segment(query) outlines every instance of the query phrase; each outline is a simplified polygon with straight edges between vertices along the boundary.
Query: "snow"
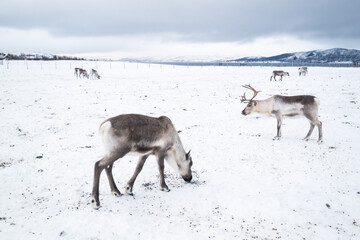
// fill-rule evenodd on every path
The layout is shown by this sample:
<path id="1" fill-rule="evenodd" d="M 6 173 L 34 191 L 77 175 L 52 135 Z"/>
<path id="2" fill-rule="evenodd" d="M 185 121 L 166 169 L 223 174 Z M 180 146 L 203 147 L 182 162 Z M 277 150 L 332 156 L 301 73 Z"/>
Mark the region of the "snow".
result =
<path id="1" fill-rule="evenodd" d="M 322 50 L 318 50 L 303 52 L 299 52 L 293 53 L 288 57 L 282 60 L 294 61 L 293 60 L 309 62 L 326 62 L 347 63 L 352 64 L 353 61 L 355 61 L 360 58 L 360 51 L 355 49 L 354 49 L 332 48 L 334 49 Z"/>
<path id="2" fill-rule="evenodd" d="M 269 81 L 273 67 L 194 67 L 115 62 L 35 62 L 11 61 L 0 66 L 0 175 L 0 239 L 360 239 L 360 225 L 359 143 L 360 137 L 360 73 L 358 68 L 309 68 L 308 76 L 298 76 L 298 67 L 282 67 L 291 75 L 278 82 Z M 105 119 L 123 113 L 138 113 L 153 116 L 169 116 L 179 131 L 186 150 L 191 150 L 193 165 L 193 183 L 187 183 L 166 164 L 166 180 L 171 192 L 159 191 L 159 176 L 154 156 L 149 158 L 134 185 L 134 196 L 112 197 L 105 173 L 101 174 L 100 193 L 101 208 L 95 211 L 90 204 L 94 163 L 101 158 L 104 151 L 98 131 L 99 124 Z M 323 122 L 324 143 L 317 144 L 317 128 L 309 141 L 302 141 L 310 127 L 308 121 L 302 118 L 284 120 L 281 140 L 272 140 L 276 134 L 276 120 L 262 115 L 242 116 L 241 112 L 245 105 L 240 103 L 240 97 L 245 90 L 242 85 L 249 84 L 261 91 L 256 98 L 263 99 L 275 94 L 293 95 L 312 94 L 320 99 L 319 119 Z M 120 190 L 124 193 L 124 187 L 135 169 L 138 156 L 126 156 L 114 164 L 114 178 Z M 73 67 L 96 68 L 102 76 L 101 80 L 75 79 Z"/>

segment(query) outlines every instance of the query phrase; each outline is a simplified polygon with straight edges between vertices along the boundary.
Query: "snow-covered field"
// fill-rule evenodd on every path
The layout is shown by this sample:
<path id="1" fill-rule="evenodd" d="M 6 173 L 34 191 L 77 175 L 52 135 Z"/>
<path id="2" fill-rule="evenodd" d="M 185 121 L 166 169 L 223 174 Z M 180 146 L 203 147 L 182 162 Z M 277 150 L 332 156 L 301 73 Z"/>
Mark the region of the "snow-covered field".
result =
<path id="1" fill-rule="evenodd" d="M 299 77 L 295 67 L 282 67 L 291 74 L 280 82 L 269 81 L 273 67 L 197 67 L 101 62 L 65 62 L 11 62 L 0 67 L 0 239 L 297 239 L 360 239 L 360 68 L 310 68 L 307 77 Z M 193 180 L 191 184 L 185 182 L 166 164 L 166 179 L 171 192 L 160 192 L 157 166 L 154 156 L 148 159 L 134 186 L 134 196 L 112 197 L 105 172 L 101 175 L 100 192 L 101 209 L 95 211 L 89 203 L 92 186 L 94 163 L 102 157 L 103 147 L 97 131 L 100 123 L 107 118 L 124 113 L 138 113 L 153 116 L 169 116 L 179 131 L 186 150 L 191 150 L 193 161 Z M 296 95 L 301 94 L 312 94 L 320 99 L 319 119 L 323 122 L 324 142 L 318 145 L 316 127 L 310 141 L 303 141 L 309 127 L 308 120 L 301 118 L 284 120 L 282 140 L 272 140 L 276 133 L 276 119 L 258 115 L 242 116 L 241 111 L 246 106 L 239 101 L 244 90 L 241 85 L 249 83 L 260 91 L 256 99 L 266 98 L 274 94 Z M 114 178 L 121 192 L 136 167 L 137 156 L 126 156 L 114 164 Z M 75 79 L 73 73 L 73 67 L 96 68 L 104 77 L 100 80 Z"/>

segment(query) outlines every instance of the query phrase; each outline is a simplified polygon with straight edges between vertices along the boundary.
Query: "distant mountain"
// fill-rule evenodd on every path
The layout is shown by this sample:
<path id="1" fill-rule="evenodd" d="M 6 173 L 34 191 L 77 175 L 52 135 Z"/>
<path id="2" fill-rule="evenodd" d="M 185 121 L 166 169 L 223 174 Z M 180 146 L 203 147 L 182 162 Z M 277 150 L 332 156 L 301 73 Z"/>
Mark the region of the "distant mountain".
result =
<path id="1" fill-rule="evenodd" d="M 360 50 L 353 49 L 335 48 L 332 49 L 324 50 L 316 50 L 304 52 L 287 53 L 270 57 L 248 57 L 232 60 L 229 62 L 286 62 L 317 63 L 342 62 L 360 62 Z"/>
<path id="2" fill-rule="evenodd" d="M 132 57 L 126 58 L 121 58 L 117 60 L 120 61 L 129 62 L 150 63 L 178 63 L 199 62 L 204 62 L 208 63 L 209 62 L 217 62 L 222 61 L 223 63 L 223 60 L 213 60 L 217 58 L 216 57 L 212 57 L 194 56 L 172 56 L 168 57 L 140 57 L 130 58 Z"/>
<path id="3" fill-rule="evenodd" d="M 6 53 L 0 53 L 0 61 L 1 59 L 14 60 L 84 60 L 84 58 L 71 57 L 67 56 L 61 56 L 49 54 L 36 53 L 34 54 L 27 54 L 23 53 L 19 54 L 13 54 L 9 53 L 5 54 Z"/>

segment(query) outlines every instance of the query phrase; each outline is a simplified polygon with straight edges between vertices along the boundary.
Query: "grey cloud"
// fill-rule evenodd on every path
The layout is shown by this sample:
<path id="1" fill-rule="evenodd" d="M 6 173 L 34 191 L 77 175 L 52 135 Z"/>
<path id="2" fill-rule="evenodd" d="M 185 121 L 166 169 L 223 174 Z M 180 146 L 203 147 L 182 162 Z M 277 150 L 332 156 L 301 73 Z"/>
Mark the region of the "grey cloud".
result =
<path id="1" fill-rule="evenodd" d="M 81 37 L 134 35 L 175 33 L 183 40 L 190 41 L 244 41 L 258 37 L 281 34 L 286 34 L 303 38 L 360 39 L 360 15 L 358 11 L 360 7 L 360 1 L 316 0 L 293 1 L 285 0 L 259 0 L 249 1 L 227 0 L 218 1 L 210 0 L 184 0 L 180 1 L 168 0 L 134 0 L 70 1 L 66 0 L 58 1 L 38 0 L 28 1 L 13 0 L 0 3 L 0 27 L 7 27 L 21 29 L 43 29 L 54 35 L 65 37 L 70 36 Z"/>

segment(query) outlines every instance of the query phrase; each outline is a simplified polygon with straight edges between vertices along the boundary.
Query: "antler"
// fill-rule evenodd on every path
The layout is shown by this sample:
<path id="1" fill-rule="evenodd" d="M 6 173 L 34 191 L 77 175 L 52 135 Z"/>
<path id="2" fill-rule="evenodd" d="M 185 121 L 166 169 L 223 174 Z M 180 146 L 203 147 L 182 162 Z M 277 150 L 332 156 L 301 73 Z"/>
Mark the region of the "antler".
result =
<path id="1" fill-rule="evenodd" d="M 244 88 L 252 90 L 254 93 L 253 97 L 249 100 L 250 99 L 246 99 L 245 95 L 245 91 L 244 94 L 242 97 L 241 95 L 241 102 L 249 102 L 253 100 L 260 91 L 256 91 L 253 87 L 250 86 L 250 84 L 246 85 L 243 85 Z"/>

